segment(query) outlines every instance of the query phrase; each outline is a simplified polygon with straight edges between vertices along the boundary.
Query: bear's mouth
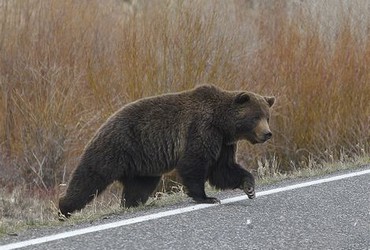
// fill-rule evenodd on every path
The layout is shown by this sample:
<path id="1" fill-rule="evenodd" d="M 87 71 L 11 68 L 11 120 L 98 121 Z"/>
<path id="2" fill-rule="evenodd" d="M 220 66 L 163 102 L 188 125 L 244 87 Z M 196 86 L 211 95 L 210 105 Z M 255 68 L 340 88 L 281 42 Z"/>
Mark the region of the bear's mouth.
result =
<path id="1" fill-rule="evenodd" d="M 245 139 L 252 144 L 256 144 L 260 143 L 257 139 L 256 137 L 248 136 L 244 137 L 246 138 L 242 138 Z"/>
<path id="2" fill-rule="evenodd" d="M 266 142 L 268 140 L 258 138 L 256 135 L 255 137 L 251 138 L 250 138 L 247 140 L 253 144 L 258 144 Z"/>
<path id="3" fill-rule="evenodd" d="M 261 136 L 259 136 L 255 135 L 253 139 L 255 141 L 251 142 L 254 144 L 259 143 L 263 143 L 271 139 L 272 135 L 272 133 L 270 132 L 266 132 L 268 133 L 265 133 Z"/>
<path id="4" fill-rule="evenodd" d="M 245 139 L 251 143 L 252 144 L 261 144 L 267 141 L 272 137 L 270 136 L 266 137 L 265 135 L 261 136 L 259 136 L 255 133 L 245 134 L 243 139 Z"/>

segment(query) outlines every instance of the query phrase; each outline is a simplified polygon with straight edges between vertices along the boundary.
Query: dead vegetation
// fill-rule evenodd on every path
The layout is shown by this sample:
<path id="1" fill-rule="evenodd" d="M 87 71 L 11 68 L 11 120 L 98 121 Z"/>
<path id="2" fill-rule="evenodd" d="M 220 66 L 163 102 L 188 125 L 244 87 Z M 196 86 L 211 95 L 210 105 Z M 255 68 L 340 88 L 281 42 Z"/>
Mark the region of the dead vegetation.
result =
<path id="1" fill-rule="evenodd" d="M 57 199 L 60 185 L 66 182 L 85 144 L 103 121 L 121 105 L 142 97 L 187 89 L 199 83 L 211 82 L 227 89 L 245 89 L 267 95 L 276 95 L 277 101 L 271 121 L 274 137 L 268 144 L 255 147 L 242 143 L 239 152 L 239 160 L 261 177 L 322 168 L 326 162 L 333 168 L 339 162 L 367 162 L 370 149 L 370 106 L 367 99 L 370 95 L 370 42 L 368 30 L 370 23 L 368 12 L 370 5 L 367 0 L 351 1 L 257 1 L 251 5 L 241 0 L 229 1 L 187 1 L 157 0 L 132 6 L 127 1 L 109 0 L 102 4 L 98 1 L 22 0 L 2 0 L 0 4 L 0 142 L 1 232 L 11 224 L 33 225 L 55 220 Z M 107 191 L 108 200 L 113 202 L 121 196 L 119 192 Z"/>

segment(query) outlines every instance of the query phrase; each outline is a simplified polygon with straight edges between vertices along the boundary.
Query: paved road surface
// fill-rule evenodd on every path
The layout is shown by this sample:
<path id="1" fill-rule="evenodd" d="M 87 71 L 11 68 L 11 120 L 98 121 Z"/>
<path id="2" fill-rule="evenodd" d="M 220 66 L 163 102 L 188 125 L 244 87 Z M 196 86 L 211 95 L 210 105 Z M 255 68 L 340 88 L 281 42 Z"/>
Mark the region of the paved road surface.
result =
<path id="1" fill-rule="evenodd" d="M 21 236 L 19 240 L 25 241 L 32 237 L 37 243 L 43 240 L 49 242 L 32 245 L 23 241 L 24 249 L 180 249 L 365 249 L 370 250 L 370 166 L 353 172 L 354 176 L 349 172 L 328 176 L 322 177 L 313 181 L 305 179 L 303 184 L 297 181 L 281 183 L 258 192 L 256 200 L 247 200 L 242 197 L 240 192 L 232 192 L 234 199 L 223 199 L 223 204 L 214 206 L 208 205 L 181 204 L 180 208 L 162 208 L 151 211 L 119 216 L 113 219 L 119 222 L 103 221 L 108 229 L 102 230 L 102 226 L 97 225 L 93 228 L 77 231 L 73 228 L 62 228 L 55 230 L 35 232 Z M 0 250 L 11 249 L 16 246 L 0 240 Z M 96 231 L 89 233 L 85 230 Z M 73 236 L 76 232 L 81 235 Z"/>

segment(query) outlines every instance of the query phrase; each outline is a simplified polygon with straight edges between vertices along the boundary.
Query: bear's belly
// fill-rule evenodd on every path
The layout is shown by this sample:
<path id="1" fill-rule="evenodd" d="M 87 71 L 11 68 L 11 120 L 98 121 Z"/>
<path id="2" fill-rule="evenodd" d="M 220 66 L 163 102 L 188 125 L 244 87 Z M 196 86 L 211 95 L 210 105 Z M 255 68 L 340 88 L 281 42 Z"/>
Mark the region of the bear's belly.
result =
<path id="1" fill-rule="evenodd" d="M 172 171 L 176 166 L 178 161 L 182 154 L 183 148 L 184 148 L 178 136 L 176 136 L 170 140 L 165 140 L 163 136 L 161 140 L 152 140 L 152 143 L 143 143 L 143 149 L 141 152 L 140 158 L 142 159 L 141 164 L 142 173 L 148 175 L 152 175 L 157 176 Z"/>

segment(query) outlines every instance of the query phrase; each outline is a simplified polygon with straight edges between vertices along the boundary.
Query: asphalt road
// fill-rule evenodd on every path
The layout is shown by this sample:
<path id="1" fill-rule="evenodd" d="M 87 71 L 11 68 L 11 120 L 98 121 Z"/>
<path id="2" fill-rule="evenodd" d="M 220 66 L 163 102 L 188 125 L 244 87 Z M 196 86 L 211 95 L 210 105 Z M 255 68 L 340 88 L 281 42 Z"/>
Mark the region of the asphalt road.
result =
<path id="1" fill-rule="evenodd" d="M 221 205 L 199 206 L 192 203 L 180 204 L 180 207 L 168 207 L 128 215 L 118 216 L 107 221 L 102 221 L 108 229 L 102 229 L 100 225 L 94 225 L 93 232 L 88 233 L 71 228 L 62 227 L 54 230 L 27 233 L 18 240 L 23 241 L 40 237 L 51 237 L 63 232 L 60 239 L 49 238 L 49 242 L 27 245 L 22 249 L 361 249 L 370 250 L 370 166 L 353 172 L 362 175 L 353 176 L 343 173 L 321 177 L 313 180 L 305 179 L 301 185 L 299 181 L 284 182 L 258 191 L 256 200 L 248 200 L 240 198 L 241 192 L 221 193 L 219 198 L 223 199 Z M 9 245 L 9 241 L 2 243 L 0 238 L 0 250 L 11 249 L 17 245 Z M 227 199 L 225 195 L 240 196 L 234 199 Z M 72 232 L 80 232 L 75 237 Z"/>

